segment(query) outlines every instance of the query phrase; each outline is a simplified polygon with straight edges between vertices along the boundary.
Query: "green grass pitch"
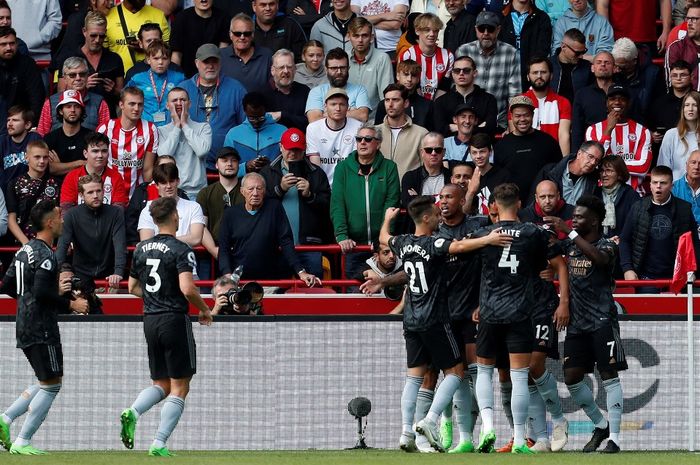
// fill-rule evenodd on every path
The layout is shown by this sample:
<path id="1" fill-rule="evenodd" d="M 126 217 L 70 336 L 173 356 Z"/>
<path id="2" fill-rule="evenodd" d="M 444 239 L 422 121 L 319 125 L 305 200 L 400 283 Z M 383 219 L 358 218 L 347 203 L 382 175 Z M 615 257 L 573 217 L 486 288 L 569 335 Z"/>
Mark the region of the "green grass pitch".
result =
<path id="1" fill-rule="evenodd" d="M 171 458 L 160 458 L 148 457 L 145 451 L 122 451 L 56 452 L 46 456 L 34 457 L 11 456 L 7 453 L 0 453 L 0 463 L 10 465 L 20 464 L 57 465 L 133 465 L 161 463 L 191 465 L 371 465 L 380 465 L 487 464 L 491 465 L 532 463 L 538 465 L 596 465 L 679 465 L 700 463 L 700 454 L 684 452 L 624 452 L 613 456 L 601 454 L 584 454 L 571 452 L 522 457 L 505 454 L 492 454 L 486 455 L 408 454 L 398 451 L 376 450 L 366 451 L 216 451 L 182 452 Z"/>

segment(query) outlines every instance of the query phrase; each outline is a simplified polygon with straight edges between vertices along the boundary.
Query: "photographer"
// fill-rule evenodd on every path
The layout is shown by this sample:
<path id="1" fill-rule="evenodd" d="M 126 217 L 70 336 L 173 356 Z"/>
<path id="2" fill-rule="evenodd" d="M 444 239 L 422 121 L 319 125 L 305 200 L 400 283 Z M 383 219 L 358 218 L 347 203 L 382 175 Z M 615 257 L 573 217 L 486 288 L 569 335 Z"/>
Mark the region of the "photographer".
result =
<path id="1" fill-rule="evenodd" d="M 215 304 L 212 310 L 212 315 L 262 315 L 262 305 L 258 302 L 251 302 L 247 304 L 243 304 L 231 303 L 231 299 L 236 293 L 236 287 L 235 283 L 231 278 L 224 276 L 216 280 L 212 289 L 212 295 Z"/>

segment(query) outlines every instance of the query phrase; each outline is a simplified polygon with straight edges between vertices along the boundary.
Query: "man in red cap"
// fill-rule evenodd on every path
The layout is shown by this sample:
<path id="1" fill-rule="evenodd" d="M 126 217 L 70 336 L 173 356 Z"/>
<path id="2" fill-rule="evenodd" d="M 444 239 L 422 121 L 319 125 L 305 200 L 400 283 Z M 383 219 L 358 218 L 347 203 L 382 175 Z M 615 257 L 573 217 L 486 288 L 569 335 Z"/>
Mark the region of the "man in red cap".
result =
<path id="1" fill-rule="evenodd" d="M 281 155 L 259 173 L 266 179 L 266 196 L 277 199 L 281 202 L 291 227 L 295 244 L 313 245 L 333 242 L 332 231 L 329 213 L 330 203 L 330 186 L 325 172 L 319 167 L 309 162 L 305 156 L 306 142 L 304 133 L 297 128 L 290 128 L 283 133 L 279 144 Z M 321 256 L 319 252 L 297 253 L 305 269 L 312 274 L 322 278 Z"/>

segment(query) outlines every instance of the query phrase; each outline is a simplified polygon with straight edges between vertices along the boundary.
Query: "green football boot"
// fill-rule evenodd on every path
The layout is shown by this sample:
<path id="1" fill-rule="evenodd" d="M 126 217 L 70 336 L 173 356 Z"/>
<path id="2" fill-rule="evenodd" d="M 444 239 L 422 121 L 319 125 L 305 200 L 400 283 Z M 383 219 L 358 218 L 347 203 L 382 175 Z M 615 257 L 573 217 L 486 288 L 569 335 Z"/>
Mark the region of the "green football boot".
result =
<path id="1" fill-rule="evenodd" d="M 150 456 L 167 457 L 171 457 L 176 455 L 172 453 L 168 450 L 168 448 L 167 447 L 157 448 L 159 447 L 151 446 L 148 452 L 148 455 Z"/>
<path id="2" fill-rule="evenodd" d="M 34 448 L 32 445 L 20 446 L 13 444 L 10 448 L 9 453 L 15 455 L 24 455 L 28 456 L 41 455 L 47 455 L 47 452 Z"/>
<path id="3" fill-rule="evenodd" d="M 5 422 L 0 415 L 0 444 L 5 450 L 9 451 L 12 445 L 10 434 L 10 425 Z"/>
<path id="4" fill-rule="evenodd" d="M 122 412 L 120 417 L 121 425 L 121 439 L 124 445 L 128 449 L 133 449 L 134 445 L 134 438 L 135 430 L 137 419 L 134 413 L 131 408 L 127 408 Z"/>
<path id="5" fill-rule="evenodd" d="M 456 447 L 448 451 L 448 453 L 452 454 L 467 453 L 472 453 L 475 451 L 475 447 L 471 441 L 464 441 L 459 443 Z"/>
<path id="6" fill-rule="evenodd" d="M 477 447 L 478 452 L 483 453 L 488 453 L 493 452 L 496 439 L 495 431 L 492 429 L 484 434 L 482 433 L 478 448 Z"/>
<path id="7" fill-rule="evenodd" d="M 521 444 L 523 445 L 517 447 L 515 446 L 514 445 L 511 451 L 512 454 L 525 454 L 534 455 L 537 453 L 536 452 L 530 449 L 527 445 L 528 444 Z"/>
<path id="8" fill-rule="evenodd" d="M 452 445 L 453 439 L 453 422 L 450 420 L 443 420 L 441 426 L 440 433 L 442 441 L 442 445 L 445 450 L 449 449 Z"/>

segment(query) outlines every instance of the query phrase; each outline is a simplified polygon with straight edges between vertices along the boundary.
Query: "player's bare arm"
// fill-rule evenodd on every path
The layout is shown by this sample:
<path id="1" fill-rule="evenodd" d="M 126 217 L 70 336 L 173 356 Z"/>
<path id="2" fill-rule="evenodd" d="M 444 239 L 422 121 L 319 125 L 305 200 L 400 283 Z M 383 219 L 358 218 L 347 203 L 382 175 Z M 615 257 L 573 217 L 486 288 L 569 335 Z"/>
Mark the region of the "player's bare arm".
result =
<path id="1" fill-rule="evenodd" d="M 194 282 L 193 276 L 191 272 L 181 272 L 179 275 L 179 286 L 181 291 L 188 301 L 196 307 L 199 311 L 199 323 L 203 325 L 211 325 L 213 319 L 212 316 L 211 311 L 201 297 L 199 291 Z"/>
<path id="2" fill-rule="evenodd" d="M 604 266 L 608 264 L 611 257 L 607 254 L 600 251 L 592 244 L 580 236 L 578 236 L 573 239 L 574 242 L 584 254 L 592 261 L 595 266 Z M 572 232 L 572 228 L 564 221 L 557 217 L 547 216 L 543 218 L 545 222 L 553 227 L 558 231 L 568 235 L 568 234 Z"/>
<path id="3" fill-rule="evenodd" d="M 449 253 L 452 254 L 466 253 L 491 245 L 504 247 L 511 243 L 514 239 L 512 237 L 501 232 L 501 228 L 496 228 L 487 235 L 479 238 L 469 239 L 463 239 L 458 241 L 454 241 L 450 244 Z"/>
<path id="4" fill-rule="evenodd" d="M 391 240 L 390 227 L 391 222 L 399 213 L 399 208 L 391 207 L 386 210 L 383 224 L 380 231 L 379 240 L 382 245 L 388 245 L 390 238 Z"/>
<path id="5" fill-rule="evenodd" d="M 135 296 L 139 297 L 143 297 L 143 292 L 141 284 L 139 280 L 133 277 L 129 277 L 128 285 L 128 289 L 129 293 Z"/>
<path id="6" fill-rule="evenodd" d="M 569 284 L 568 267 L 565 259 L 560 255 L 549 260 L 557 275 L 559 280 L 559 287 L 560 295 L 559 304 L 553 315 L 553 321 L 557 330 L 560 331 L 568 326 L 570 314 L 569 311 Z"/>

